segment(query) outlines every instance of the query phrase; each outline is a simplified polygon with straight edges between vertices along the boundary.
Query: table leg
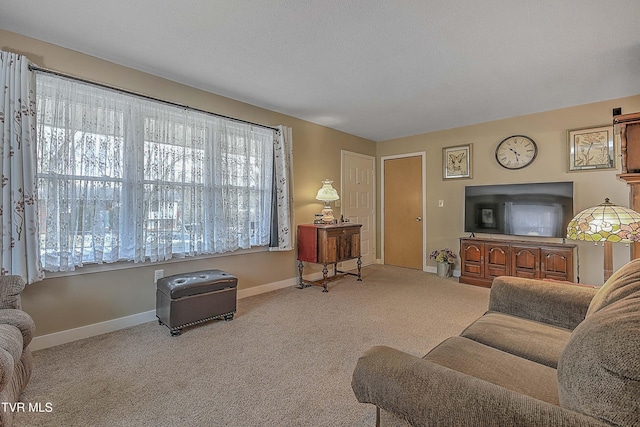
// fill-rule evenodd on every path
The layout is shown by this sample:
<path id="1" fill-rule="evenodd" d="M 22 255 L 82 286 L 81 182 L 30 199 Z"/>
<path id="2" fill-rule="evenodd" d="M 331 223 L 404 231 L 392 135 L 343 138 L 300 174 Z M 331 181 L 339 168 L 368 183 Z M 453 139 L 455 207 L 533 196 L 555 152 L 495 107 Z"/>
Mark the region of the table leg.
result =
<path id="1" fill-rule="evenodd" d="M 361 258 L 362 257 L 358 256 L 357 261 L 357 269 L 358 271 L 357 278 L 358 276 L 357 281 L 362 281 L 361 274 L 361 269 L 362 263 Z"/>
<path id="2" fill-rule="evenodd" d="M 328 292 L 327 283 L 327 275 L 328 273 L 327 264 L 323 264 L 323 271 L 322 269 L 323 277 L 323 292 Z"/>
<path id="3" fill-rule="evenodd" d="M 299 279 L 298 288 L 300 289 L 304 289 L 305 287 L 303 283 L 303 270 L 304 266 L 302 261 L 299 261 L 298 265 L 299 275 Z"/>

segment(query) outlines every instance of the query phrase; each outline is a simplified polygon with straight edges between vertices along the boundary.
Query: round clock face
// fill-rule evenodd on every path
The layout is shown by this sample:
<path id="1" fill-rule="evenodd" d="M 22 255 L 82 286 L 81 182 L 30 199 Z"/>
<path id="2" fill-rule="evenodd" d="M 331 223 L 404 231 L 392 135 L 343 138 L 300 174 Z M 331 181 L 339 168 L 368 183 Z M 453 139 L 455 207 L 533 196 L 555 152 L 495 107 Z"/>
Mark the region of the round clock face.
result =
<path id="1" fill-rule="evenodd" d="M 533 162 L 537 154 L 537 145 L 531 138 L 521 135 L 515 135 L 506 138 L 499 143 L 496 149 L 495 154 L 497 162 L 502 166 L 508 169 L 518 169 L 526 167 Z"/>

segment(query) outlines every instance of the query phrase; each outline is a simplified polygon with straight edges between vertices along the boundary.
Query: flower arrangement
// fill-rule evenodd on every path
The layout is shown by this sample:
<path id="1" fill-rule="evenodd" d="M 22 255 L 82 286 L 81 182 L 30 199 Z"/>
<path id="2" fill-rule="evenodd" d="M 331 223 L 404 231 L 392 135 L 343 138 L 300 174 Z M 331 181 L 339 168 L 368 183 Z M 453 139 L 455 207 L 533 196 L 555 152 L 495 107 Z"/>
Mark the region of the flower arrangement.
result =
<path id="1" fill-rule="evenodd" d="M 442 262 L 451 264 L 455 262 L 456 256 L 449 248 L 444 248 L 446 249 L 434 250 L 430 255 L 430 259 L 434 259 L 438 262 Z"/>

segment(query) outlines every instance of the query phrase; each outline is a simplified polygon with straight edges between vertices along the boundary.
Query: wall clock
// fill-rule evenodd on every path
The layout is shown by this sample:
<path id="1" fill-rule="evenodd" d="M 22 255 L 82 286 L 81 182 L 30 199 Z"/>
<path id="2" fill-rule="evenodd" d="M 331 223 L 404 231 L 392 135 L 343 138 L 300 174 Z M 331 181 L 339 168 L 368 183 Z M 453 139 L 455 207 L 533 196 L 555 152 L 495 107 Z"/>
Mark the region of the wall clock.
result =
<path id="1" fill-rule="evenodd" d="M 509 169 L 520 169 L 525 167 L 532 163 L 536 157 L 537 153 L 537 144 L 530 138 L 523 135 L 513 135 L 502 140 L 498 145 L 495 152 L 495 156 L 498 163 L 503 167 Z"/>

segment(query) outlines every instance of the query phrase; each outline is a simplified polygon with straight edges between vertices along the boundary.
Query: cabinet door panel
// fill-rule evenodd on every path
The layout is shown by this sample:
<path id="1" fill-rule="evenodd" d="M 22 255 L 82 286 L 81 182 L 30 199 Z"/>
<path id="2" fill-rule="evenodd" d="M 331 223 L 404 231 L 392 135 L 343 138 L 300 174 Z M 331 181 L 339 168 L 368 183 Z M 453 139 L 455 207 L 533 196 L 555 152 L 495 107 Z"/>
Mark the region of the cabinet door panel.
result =
<path id="1" fill-rule="evenodd" d="M 509 245 L 485 244 L 485 258 L 486 262 L 485 269 L 485 278 L 492 278 L 500 276 L 509 275 L 510 273 L 510 259 L 509 255 L 510 251 Z"/>
<path id="2" fill-rule="evenodd" d="M 557 280 L 573 281 L 573 252 L 565 249 L 557 249 L 541 248 L 541 255 L 542 264 L 541 269 L 541 278 L 551 278 Z"/>
<path id="3" fill-rule="evenodd" d="M 484 259 L 483 255 L 484 249 L 484 244 L 480 244 L 473 242 L 463 242 L 461 249 L 461 257 L 463 273 L 466 276 L 482 278 L 484 275 Z"/>
<path id="4" fill-rule="evenodd" d="M 538 266 L 540 265 L 540 252 L 539 248 L 529 247 L 512 246 L 512 263 L 514 271 L 513 276 L 529 278 L 538 278 L 539 276 Z"/>

